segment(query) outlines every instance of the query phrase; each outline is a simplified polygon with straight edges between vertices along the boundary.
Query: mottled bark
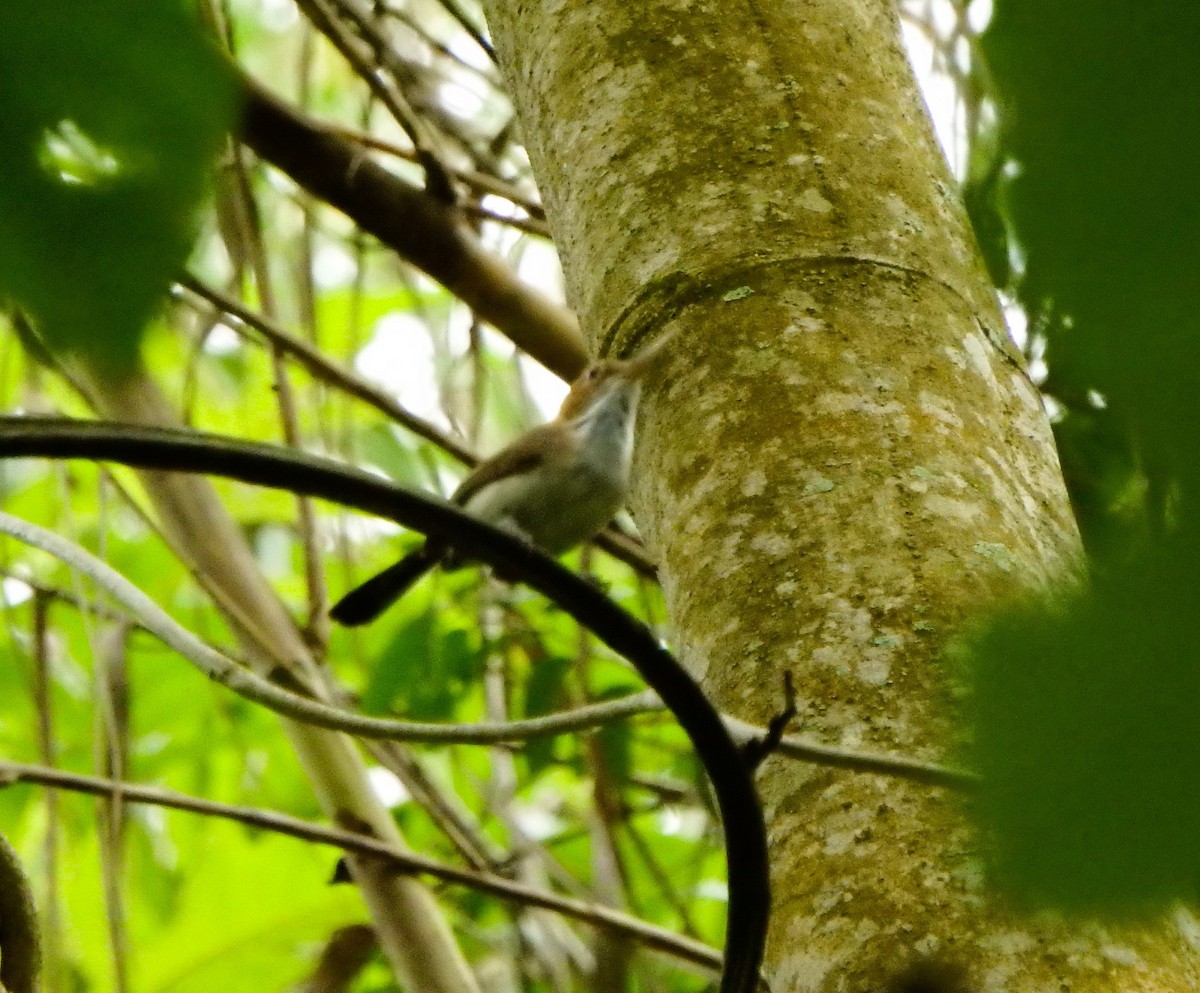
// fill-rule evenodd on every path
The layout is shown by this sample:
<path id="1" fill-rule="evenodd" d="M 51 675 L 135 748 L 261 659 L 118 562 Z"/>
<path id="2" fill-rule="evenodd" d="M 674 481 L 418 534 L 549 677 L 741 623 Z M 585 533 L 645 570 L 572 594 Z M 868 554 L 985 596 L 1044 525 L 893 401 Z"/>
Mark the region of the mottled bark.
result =
<path id="1" fill-rule="evenodd" d="M 943 755 L 957 691 L 942 650 L 986 608 L 1061 580 L 1079 568 L 1078 539 L 1041 402 L 1006 334 L 966 220 L 898 42 L 892 6 L 887 0 L 650 0 L 492 0 L 485 4 L 563 258 L 571 300 L 596 347 L 623 350 L 642 337 L 681 327 L 676 358 L 665 381 L 649 386 L 640 424 L 636 504 L 638 522 L 657 554 L 681 653 L 724 709 L 760 724 L 780 708 L 783 670 L 796 676 L 804 730 L 831 743 L 933 758 Z M 1192 990 L 1200 974 L 1181 926 L 1134 933 L 1020 918 L 1000 907 L 982 886 L 975 841 L 953 798 L 934 788 L 771 759 L 760 781 L 773 841 L 775 908 L 767 970 L 776 991 L 883 990 L 926 962 L 974 990 Z"/>

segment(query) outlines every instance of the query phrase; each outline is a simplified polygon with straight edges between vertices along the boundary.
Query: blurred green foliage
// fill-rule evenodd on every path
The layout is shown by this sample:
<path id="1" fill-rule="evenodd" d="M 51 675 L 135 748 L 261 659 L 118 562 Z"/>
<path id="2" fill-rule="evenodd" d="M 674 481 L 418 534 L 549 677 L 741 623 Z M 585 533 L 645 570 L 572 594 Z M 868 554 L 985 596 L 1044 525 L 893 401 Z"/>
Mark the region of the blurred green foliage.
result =
<path id="1" fill-rule="evenodd" d="M 136 361 L 138 336 L 191 248 L 196 213 L 212 160 L 233 117 L 233 85 L 227 69 L 180 4 L 171 0 L 40 0 L 36 3 L 0 3 L 0 34 L 6 50 L 0 65 L 0 300 L 25 309 L 49 341 L 86 353 L 120 373 Z"/>
<path id="2" fill-rule="evenodd" d="M 267 310 L 242 229 L 223 220 L 237 215 L 241 190 L 222 169 L 214 210 L 196 213 L 231 113 L 229 77 L 188 16 L 170 1 L 0 5 L 7 54 L 0 66 L 0 298 L 23 308 L 45 339 L 126 371 L 139 359 L 186 422 L 203 430 L 278 442 L 282 433 L 277 371 L 270 349 L 193 300 L 160 301 L 200 231 L 190 264 L 199 277 Z M 116 628 L 96 591 L 44 554 L 2 539 L 0 611 L 0 756 L 96 775 L 114 741 L 126 749 L 124 777 L 216 800 L 321 820 L 321 809 L 276 718 L 208 681 L 142 631 L 129 631 L 115 660 L 128 694 L 128 733 L 107 726 L 97 701 Z M 503 863 L 539 844 L 559 872 L 586 888 L 592 881 L 591 779 L 607 756 L 629 815 L 616 829 L 633 908 L 658 924 L 679 927 L 678 904 L 687 905 L 701 937 L 717 944 L 724 928 L 723 861 L 686 739 L 672 722 L 649 716 L 616 729 L 594 753 L 586 736 L 564 736 L 516 749 L 414 748 L 424 773 Z M 201 816 L 127 805 L 119 874 L 133 991 L 283 989 L 309 973 L 333 931 L 368 917 L 355 888 L 328 886 L 337 852 Z M 499 669 L 511 715 L 541 713 L 641 688 L 625 664 L 582 640 L 576 624 L 527 592 L 497 588 L 471 569 L 431 577 L 367 631 L 333 630 L 323 658 L 363 710 L 461 722 L 487 717 L 484 671 Z M 352 371 L 374 341 L 416 366 L 433 342 L 429 378 L 479 450 L 492 451 L 537 416 L 512 355 L 480 346 L 463 358 L 448 346 L 449 325 L 464 315 L 452 298 L 355 233 L 352 225 L 251 163 L 243 179 L 259 205 L 261 252 L 279 321 Z M 5 510 L 52 528 L 95 551 L 198 636 L 236 656 L 237 641 L 203 591 L 136 507 L 149 505 L 137 474 L 86 462 L 0 461 L 0 502 Z M 0 828 L 21 850 L 45 910 L 52 903 L 62 924 L 53 953 L 61 990 L 114 987 L 103 868 L 114 856 L 101 845 L 95 799 L 19 785 L 0 790 Z M 302 442 L 411 485 L 447 493 L 464 470 L 454 460 L 290 361 L 286 370 Z M 214 484 L 288 608 L 304 623 L 309 593 L 294 496 L 217 480 Z M 318 543 L 333 595 L 394 557 L 410 538 L 317 504 Z M 474 965 L 523 966 L 512 905 L 463 887 L 448 887 L 438 897 Z M 92 415 L 67 382 L 21 349 L 12 330 L 0 323 L 0 409 Z M 267 20 L 263 4 L 204 4 L 232 15 L 239 58 L 285 88 L 301 27 Z M 318 59 L 308 67 L 314 110 L 351 126 L 361 115 L 355 79 L 337 60 Z M 392 810 L 412 848 L 453 863 L 462 855 L 426 808 L 402 796 Z M 661 618 L 658 591 L 639 586 L 626 567 L 599 556 L 588 567 L 629 608 Z M 700 980 L 664 960 L 648 958 L 637 967 L 655 991 L 695 990 Z M 32 640 L 34 602 L 19 575 L 53 590 L 44 653 Z M 379 956 L 354 982 L 355 993 L 396 989 Z M 40 666 L 49 678 L 50 697 L 40 709 L 33 693 Z M 38 720 L 49 721 L 53 756 L 39 747 Z M 510 794 L 497 770 L 505 762 L 517 772 Z M 328 279 L 321 262 L 330 258 L 349 276 Z M 622 777 L 633 767 L 651 785 L 631 786 Z M 676 880 L 677 897 L 661 894 L 662 877 Z"/>
<path id="3" fill-rule="evenodd" d="M 1072 600 L 1001 623 L 981 647 L 975 696 L 976 764 L 987 780 L 981 805 L 996 842 L 997 877 L 1017 896 L 1033 903 L 1103 911 L 1142 909 L 1193 893 L 1200 828 L 1200 799 L 1190 771 L 1200 747 L 1200 657 L 1194 632 L 1200 583 L 1200 405 L 1197 401 L 1200 363 L 1200 105 L 1200 7 L 1164 2 L 996 0 L 994 17 L 982 40 L 999 113 L 996 147 L 1000 165 L 974 193 L 1004 219 L 1009 243 L 989 253 L 1015 259 L 1011 287 L 1031 317 L 1031 328 L 1047 338 L 1048 390 L 1066 405 L 1058 430 L 1064 465 L 1091 554 L 1092 585 Z"/>
<path id="4" fill-rule="evenodd" d="M 980 717 L 975 734 L 986 785 L 977 801 L 994 834 L 996 875 L 1024 903 L 1107 913 L 1156 912 L 1175 899 L 1197 897 L 1196 839 L 1200 837 L 1200 803 L 1195 796 L 1193 758 L 1200 749 L 1200 723 L 1196 719 L 1200 688 L 1200 667 L 1194 648 L 1196 550 L 1186 555 L 1149 555 L 1118 575 L 1099 574 L 1090 593 L 1053 612 L 1022 612 L 996 626 L 982 647 L 985 661 L 976 688 Z"/>

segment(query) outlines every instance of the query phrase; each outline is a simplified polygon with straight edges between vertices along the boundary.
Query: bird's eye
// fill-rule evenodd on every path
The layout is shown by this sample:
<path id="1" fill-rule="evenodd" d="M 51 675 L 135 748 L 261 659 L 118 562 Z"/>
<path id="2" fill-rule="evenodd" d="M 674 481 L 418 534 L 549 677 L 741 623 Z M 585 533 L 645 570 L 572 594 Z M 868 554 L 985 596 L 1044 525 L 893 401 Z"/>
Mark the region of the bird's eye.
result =
<path id="1" fill-rule="evenodd" d="M 600 374 L 600 370 L 598 366 L 593 366 L 588 370 L 587 375 L 588 380 L 594 380 L 598 378 Z"/>

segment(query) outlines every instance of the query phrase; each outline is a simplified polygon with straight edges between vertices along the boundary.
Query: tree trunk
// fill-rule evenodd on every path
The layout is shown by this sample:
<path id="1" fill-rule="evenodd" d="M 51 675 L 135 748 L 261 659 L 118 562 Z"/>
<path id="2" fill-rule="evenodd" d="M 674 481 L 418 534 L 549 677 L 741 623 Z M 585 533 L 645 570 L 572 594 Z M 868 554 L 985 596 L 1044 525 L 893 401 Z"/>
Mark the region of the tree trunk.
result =
<path id="1" fill-rule="evenodd" d="M 670 372 L 648 388 L 639 434 L 637 517 L 658 557 L 680 652 L 723 709 L 761 724 L 782 707 L 782 672 L 795 675 L 805 732 L 834 744 L 934 758 L 943 755 L 958 692 L 943 649 L 980 611 L 1078 572 L 1080 548 L 1040 398 L 1009 338 L 899 43 L 893 8 L 887 0 L 728 0 L 724 3 L 606 0 L 490 0 L 485 4 L 582 325 L 598 351 L 628 350 L 648 331 L 681 330 Z M 1195 990 L 1195 957 L 1175 927 L 1137 933 L 1027 919 L 1007 913 L 981 886 L 975 841 L 952 797 L 928 786 L 771 759 L 759 780 L 773 844 L 774 916 L 766 969 L 775 991 L 914 989 L 919 985 L 1007 991 Z"/>

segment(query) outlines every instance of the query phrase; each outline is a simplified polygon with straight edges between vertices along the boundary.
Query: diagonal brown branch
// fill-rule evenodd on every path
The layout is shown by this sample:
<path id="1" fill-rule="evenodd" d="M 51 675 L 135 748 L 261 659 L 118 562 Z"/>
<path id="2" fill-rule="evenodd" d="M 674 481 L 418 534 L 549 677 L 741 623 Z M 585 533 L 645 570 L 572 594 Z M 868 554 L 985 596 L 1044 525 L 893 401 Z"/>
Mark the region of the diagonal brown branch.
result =
<path id="1" fill-rule="evenodd" d="M 527 905 L 549 909 L 581 921 L 627 935 L 647 947 L 714 971 L 720 967 L 720 954 L 711 947 L 602 906 L 560 896 L 489 873 L 448 865 L 398 848 L 382 840 L 339 828 L 327 827 L 273 811 L 224 804 L 155 787 L 136 785 L 19 762 L 0 761 L 0 787 L 23 782 L 107 797 L 119 794 L 125 802 L 153 805 L 227 819 L 304 840 L 383 860 L 396 872 L 428 875 L 445 881 L 464 885 Z"/>
<path id="2" fill-rule="evenodd" d="M 283 171 L 313 195 L 348 215 L 364 231 L 374 236 L 445 287 L 534 358 L 565 378 L 573 379 L 587 362 L 588 352 L 572 311 L 520 282 L 506 264 L 485 249 L 463 221 L 461 212 L 450 204 L 405 182 L 373 161 L 363 149 L 276 98 L 257 82 L 243 75 L 244 107 L 241 138 L 262 158 Z"/>

